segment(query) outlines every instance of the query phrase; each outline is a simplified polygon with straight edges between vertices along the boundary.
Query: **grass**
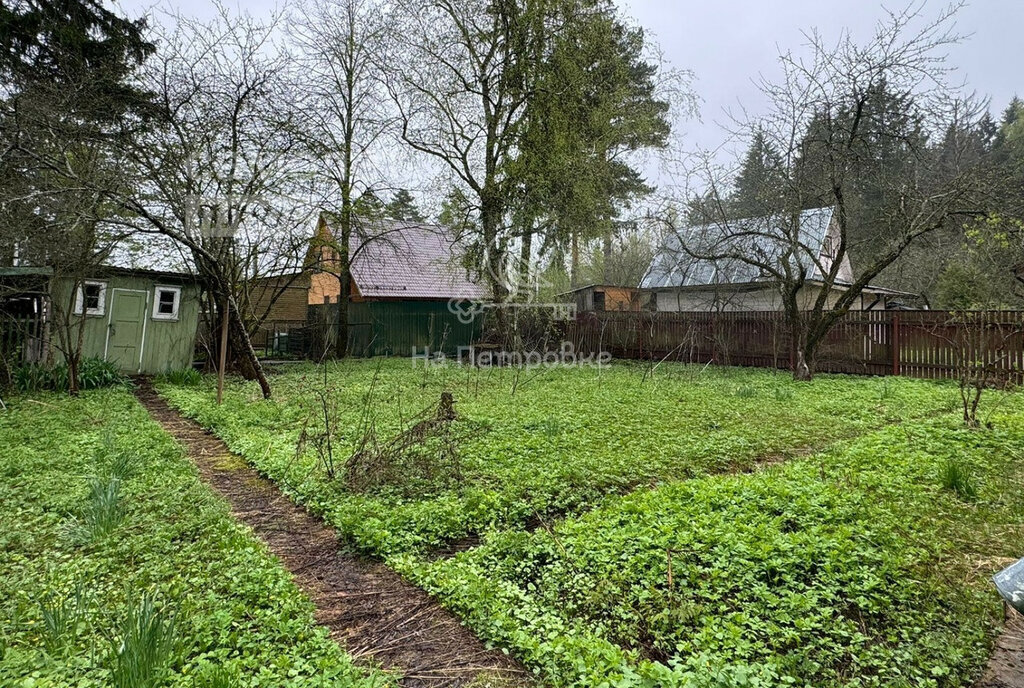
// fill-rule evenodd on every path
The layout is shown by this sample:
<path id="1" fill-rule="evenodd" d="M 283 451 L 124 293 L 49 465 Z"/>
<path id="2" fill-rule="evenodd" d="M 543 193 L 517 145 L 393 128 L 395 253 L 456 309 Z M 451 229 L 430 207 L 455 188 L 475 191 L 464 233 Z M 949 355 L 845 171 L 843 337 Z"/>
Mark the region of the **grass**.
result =
<path id="1" fill-rule="evenodd" d="M 967 686 L 977 677 L 998 626 L 1000 606 L 987 577 L 1024 548 L 1024 488 L 1017 449 L 1024 441 L 1024 401 L 1013 397 L 992 412 L 993 430 L 968 431 L 956 417 L 957 390 L 949 385 L 902 379 L 822 377 L 809 384 L 793 383 L 781 372 L 665 366 L 644 383 L 641 366 L 619 365 L 604 371 L 485 372 L 451 367 L 414 370 L 407 361 L 350 362 L 329 366 L 326 378 L 340 415 L 334 440 L 341 462 L 366 434 L 368 398 L 377 436 L 393 436 L 444 390 L 456 395 L 463 483 L 410 495 L 353 493 L 340 479 L 326 480 L 311 451 L 295 453 L 295 442 L 311 413 L 304 400 L 322 372 L 309 367 L 274 378 L 275 400 L 261 403 L 253 385 L 230 384 L 223 408 L 213 405 L 211 382 L 185 388 L 164 384 L 161 393 L 215 431 L 298 500 L 327 516 L 357 547 L 378 555 L 456 612 L 478 635 L 515 655 L 550 686 Z M 431 549 L 469 534 L 483 534 L 481 542 L 452 556 L 437 556 Z M 753 470 L 759 458 L 790 458 Z"/>
<path id="2" fill-rule="evenodd" d="M 286 572 L 248 531 L 234 522 L 225 504 L 203 485 L 177 445 L 148 416 L 125 389 L 87 391 L 78 400 L 55 394 L 8 400 L 9 411 L 0 413 L 0 628 L 0 685 L 72 687 L 128 686 L 309 688 L 325 686 L 366 688 L 388 684 L 385 676 L 359 669 L 313 620 L 313 607 Z M 79 528 L 90 537 L 74 537 Z"/>
<path id="3" fill-rule="evenodd" d="M 339 481 L 326 479 L 317 454 L 308 448 L 296 457 L 296 446 L 308 418 L 322 425 L 310 401 L 322 386 L 321 373 L 311 365 L 274 378 L 274 399 L 263 403 L 254 385 L 229 383 L 223 407 L 215 406 L 212 380 L 197 386 L 158 385 L 160 392 L 185 413 L 210 428 L 298 500 L 322 514 L 359 549 L 380 556 L 428 552 L 450 542 L 496 529 L 517 528 L 588 510 L 605 499 L 672 480 L 751 468 L 757 459 L 824 444 L 896 421 L 952 408 L 948 388 L 922 381 L 823 377 L 805 386 L 791 381 L 785 374 L 759 370 L 694 368 L 666 364 L 645 381 L 642 367 L 617 364 L 608 369 L 556 369 L 515 375 L 514 371 L 466 369 L 455 365 L 415 369 L 408 360 L 348 361 L 328 366 L 327 383 L 339 414 L 332 447 L 342 462 L 359 448 L 368 404 L 375 435 L 385 441 L 410 425 L 410 419 L 449 390 L 454 396 L 459 419 L 456 424 L 461 485 L 421 486 L 416 495 L 404 490 L 353 493 Z"/>

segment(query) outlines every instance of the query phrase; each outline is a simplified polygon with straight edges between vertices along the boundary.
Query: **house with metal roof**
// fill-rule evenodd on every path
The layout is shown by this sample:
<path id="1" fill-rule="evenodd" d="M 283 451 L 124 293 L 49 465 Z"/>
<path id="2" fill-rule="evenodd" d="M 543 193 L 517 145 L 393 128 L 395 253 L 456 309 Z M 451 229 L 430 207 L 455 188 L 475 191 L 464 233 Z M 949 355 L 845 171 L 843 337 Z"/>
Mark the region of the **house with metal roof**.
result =
<path id="1" fill-rule="evenodd" d="M 668 235 L 659 248 L 640 286 L 652 294 L 649 304 L 659 311 L 777 311 L 783 308 L 777 273 L 805 274 L 805 283 L 797 297 L 807 308 L 811 308 L 823 289 L 829 289 L 828 304 L 833 303 L 855 280 L 848 254 L 843 256 L 830 285 L 823 278 L 834 269 L 840 233 L 832 207 L 803 210 L 796 216 L 768 216 L 686 227 Z M 854 304 L 853 310 L 876 310 L 915 300 L 917 295 L 869 285 Z"/>
<path id="2" fill-rule="evenodd" d="M 419 222 L 380 220 L 362 225 L 352 235 L 349 248 L 350 276 L 348 312 L 350 352 L 354 355 L 410 355 L 414 350 L 451 351 L 468 344 L 479 334 L 480 322 L 463 323 L 450 305 L 457 302 L 488 300 L 489 290 L 465 268 L 463 258 L 467 247 L 442 226 Z M 336 322 L 341 289 L 334 233 L 336 218 L 325 212 L 320 217 L 302 270 L 290 275 L 273 277 L 273 283 L 267 282 L 266 294 L 276 294 L 265 328 L 268 341 L 305 326 L 306 319 L 322 324 Z M 334 328 L 329 324 L 325 328 L 329 334 Z"/>

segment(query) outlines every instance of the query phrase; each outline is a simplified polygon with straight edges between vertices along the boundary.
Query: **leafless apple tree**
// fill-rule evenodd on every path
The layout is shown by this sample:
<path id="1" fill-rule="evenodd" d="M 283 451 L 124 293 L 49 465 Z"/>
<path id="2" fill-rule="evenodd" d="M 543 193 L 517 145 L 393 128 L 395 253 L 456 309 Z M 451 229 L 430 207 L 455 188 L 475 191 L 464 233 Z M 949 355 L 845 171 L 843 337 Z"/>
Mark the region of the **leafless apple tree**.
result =
<path id="1" fill-rule="evenodd" d="M 683 245 L 681 261 L 713 261 L 724 266 L 743 265 L 777 288 L 795 348 L 795 377 L 808 380 L 813 374 L 818 350 L 831 328 L 858 302 L 861 292 L 921 238 L 983 212 L 986 164 L 960 132 L 968 131 L 984 110 L 970 96 L 962 96 L 945 61 L 946 51 L 958 42 L 955 21 L 958 4 L 931 18 L 925 16 L 923 3 L 888 15 L 869 40 L 859 44 L 846 32 L 833 44 L 817 31 L 806 34 L 810 55 L 802 59 L 789 52 L 780 55 L 783 76 L 776 82 L 761 80 L 761 91 L 770 104 L 767 116 L 738 120 L 735 133 L 750 142 L 759 136 L 773 152 L 740 213 L 730 193 L 734 179 L 712 164 L 702 166 L 704 193 L 691 214 L 715 227 L 714 231 L 690 233 Z M 831 206 L 836 232 L 824 251 L 801 230 L 801 210 Z M 852 255 L 856 259 L 851 280 L 840 276 Z M 860 212 L 864 198 L 871 198 L 873 213 Z M 749 220 L 756 215 L 769 220 Z"/>

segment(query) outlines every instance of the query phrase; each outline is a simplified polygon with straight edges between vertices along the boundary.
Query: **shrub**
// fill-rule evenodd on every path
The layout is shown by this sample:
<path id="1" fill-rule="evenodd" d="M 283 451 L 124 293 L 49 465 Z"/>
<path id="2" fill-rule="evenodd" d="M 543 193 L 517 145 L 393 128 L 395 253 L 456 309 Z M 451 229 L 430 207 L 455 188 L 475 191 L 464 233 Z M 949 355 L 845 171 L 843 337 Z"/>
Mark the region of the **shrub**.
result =
<path id="1" fill-rule="evenodd" d="M 82 361 L 79 367 L 79 385 L 81 389 L 93 389 L 113 386 L 124 382 L 125 378 L 121 373 L 116 363 L 96 358 L 87 358 Z M 65 377 L 63 389 L 67 388 L 66 371 L 65 367 Z"/>
<path id="2" fill-rule="evenodd" d="M 184 368 L 182 369 L 168 371 L 158 376 L 158 381 L 163 382 L 177 386 L 190 387 L 195 387 L 200 385 L 202 381 L 202 376 L 200 372 L 193 368 Z"/>

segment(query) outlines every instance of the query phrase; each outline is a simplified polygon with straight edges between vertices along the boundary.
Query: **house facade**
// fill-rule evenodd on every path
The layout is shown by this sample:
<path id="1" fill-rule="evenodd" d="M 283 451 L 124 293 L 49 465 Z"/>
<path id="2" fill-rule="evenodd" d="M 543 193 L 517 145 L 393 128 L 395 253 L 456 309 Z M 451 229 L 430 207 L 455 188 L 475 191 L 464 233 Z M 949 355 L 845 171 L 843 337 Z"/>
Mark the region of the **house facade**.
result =
<path id="1" fill-rule="evenodd" d="M 618 312 L 641 311 L 648 307 L 651 296 L 648 292 L 632 287 L 613 285 L 592 284 L 573 289 L 560 296 L 575 306 L 576 312 L 599 312 L 614 311 Z"/>
<path id="2" fill-rule="evenodd" d="M 840 235 L 832 207 L 804 210 L 795 218 L 767 217 L 743 219 L 726 223 L 688 227 L 668 236 L 659 248 L 640 286 L 651 294 L 651 307 L 659 311 L 778 311 L 783 309 L 782 293 L 770 270 L 781 270 L 787 263 L 794 272 L 802 270 L 807 277 L 796 297 L 802 308 L 810 309 L 826 288 L 826 307 L 833 306 L 854 281 L 854 273 L 848 255 L 844 255 L 839 265 L 835 264 Z M 852 310 L 876 310 L 916 299 L 916 295 L 871 285 L 863 290 L 852 306 Z M 829 286 L 823 278 L 834 269 L 837 275 Z"/>
<path id="3" fill-rule="evenodd" d="M 464 322 L 452 303 L 486 301 L 489 294 L 486 287 L 470 277 L 462 264 L 463 247 L 444 227 L 420 222 L 380 220 L 353 232 L 349 247 L 350 277 L 348 306 L 349 348 L 352 355 L 409 355 L 413 350 L 450 351 L 469 344 L 479 333 L 481 321 Z M 336 328 L 341 290 L 334 232 L 336 219 L 328 213 L 321 214 L 301 271 L 260 281 L 264 297 L 254 299 L 256 314 L 267 322 L 265 337 L 271 338 L 308 321 L 332 335 Z"/>

